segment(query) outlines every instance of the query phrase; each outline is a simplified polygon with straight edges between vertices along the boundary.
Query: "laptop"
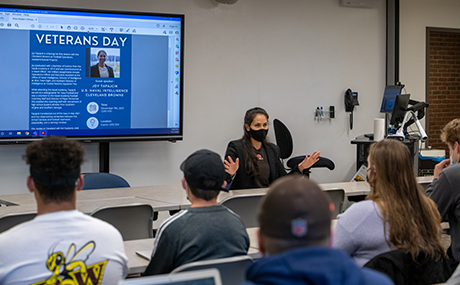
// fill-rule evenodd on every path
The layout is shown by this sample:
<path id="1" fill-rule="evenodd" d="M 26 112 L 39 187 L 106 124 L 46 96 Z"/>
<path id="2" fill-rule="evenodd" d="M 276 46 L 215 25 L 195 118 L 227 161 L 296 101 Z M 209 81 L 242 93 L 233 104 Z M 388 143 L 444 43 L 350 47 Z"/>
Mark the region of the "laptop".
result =
<path id="1" fill-rule="evenodd" d="M 222 285 L 220 274 L 218 270 L 214 268 L 210 269 L 198 270 L 193 271 L 162 275 L 134 278 L 119 281 L 117 285 Z"/>

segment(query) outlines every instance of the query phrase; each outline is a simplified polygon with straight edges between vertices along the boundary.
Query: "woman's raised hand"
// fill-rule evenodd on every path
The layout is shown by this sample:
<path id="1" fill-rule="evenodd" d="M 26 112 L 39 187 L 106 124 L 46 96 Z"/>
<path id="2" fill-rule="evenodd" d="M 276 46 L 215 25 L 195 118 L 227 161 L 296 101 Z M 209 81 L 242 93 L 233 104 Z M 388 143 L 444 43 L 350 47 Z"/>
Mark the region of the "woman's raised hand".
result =
<path id="1" fill-rule="evenodd" d="M 236 158 L 235 162 L 230 156 L 228 156 L 228 160 L 225 160 L 224 163 L 225 171 L 233 177 L 234 173 L 235 174 L 239 167 L 239 158 Z"/>
<path id="2" fill-rule="evenodd" d="M 298 165 L 299 171 L 301 172 L 305 169 L 309 168 L 315 164 L 319 159 L 320 153 L 320 151 L 315 151 L 309 156 L 307 155 L 303 161 Z"/>

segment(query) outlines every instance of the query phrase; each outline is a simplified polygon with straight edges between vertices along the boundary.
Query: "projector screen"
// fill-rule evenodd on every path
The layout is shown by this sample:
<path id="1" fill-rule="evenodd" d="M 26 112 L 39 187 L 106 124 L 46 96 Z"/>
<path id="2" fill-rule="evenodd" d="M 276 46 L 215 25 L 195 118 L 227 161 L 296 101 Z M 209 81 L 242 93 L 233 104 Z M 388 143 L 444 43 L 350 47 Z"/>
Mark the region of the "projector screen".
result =
<path id="1" fill-rule="evenodd" d="M 52 8 L 0 5 L 0 143 L 31 141 L 53 135 L 89 141 L 144 140 L 182 140 L 184 27 L 184 15 Z"/>

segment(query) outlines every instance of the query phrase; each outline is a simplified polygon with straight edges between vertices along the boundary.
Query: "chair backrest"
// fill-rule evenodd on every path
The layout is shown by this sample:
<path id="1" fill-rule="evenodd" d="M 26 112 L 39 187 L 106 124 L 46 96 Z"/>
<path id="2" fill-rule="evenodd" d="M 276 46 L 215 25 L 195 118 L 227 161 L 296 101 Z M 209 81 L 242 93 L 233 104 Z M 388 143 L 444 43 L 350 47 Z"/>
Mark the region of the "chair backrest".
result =
<path id="1" fill-rule="evenodd" d="M 36 215 L 36 213 L 29 213 L 27 214 L 10 214 L 0 217 L 0 233 L 1 233 L 21 223 L 34 219 Z"/>
<path id="2" fill-rule="evenodd" d="M 253 261 L 251 257 L 247 255 L 239 256 L 218 259 L 199 261 L 194 262 L 190 263 L 180 266 L 171 272 L 174 273 L 189 271 L 199 270 L 211 268 L 215 268 L 219 270 L 223 285 L 235 285 L 243 283 L 245 280 L 245 272 L 247 267 L 253 263 Z"/>
<path id="3" fill-rule="evenodd" d="M 335 166 L 334 162 L 328 158 L 320 156 L 318 157 L 318 161 L 313 165 L 309 168 L 314 168 L 325 167 L 329 169 L 330 170 L 334 170 Z M 288 160 L 288 162 L 286 163 L 288 167 L 292 169 L 300 163 L 301 163 L 305 156 L 297 156 Z"/>
<path id="4" fill-rule="evenodd" d="M 329 195 L 330 198 L 334 205 L 334 211 L 332 214 L 333 218 L 334 218 L 343 211 L 343 206 L 345 197 L 345 193 L 344 189 L 331 189 L 322 191 Z"/>
<path id="5" fill-rule="evenodd" d="M 290 132 L 288 128 L 278 119 L 274 119 L 273 123 L 275 132 L 276 143 L 280 150 L 280 158 L 285 159 L 289 158 L 293 151 L 293 140 Z M 328 169 L 332 170 L 336 167 L 333 161 L 328 158 L 320 156 L 318 161 L 312 166 L 309 168 L 327 167 Z M 306 155 L 294 157 L 288 160 L 286 164 L 288 168 L 292 169 L 296 167 L 300 163 L 304 160 L 305 156 Z M 303 172 L 308 175 L 310 169 Z"/>
<path id="6" fill-rule="evenodd" d="M 258 222 L 257 217 L 259 201 L 265 196 L 264 192 L 259 194 L 248 194 L 232 196 L 226 198 L 220 202 L 220 203 L 239 215 L 241 219 L 247 228 L 258 227 Z"/>
<path id="7" fill-rule="evenodd" d="M 151 205 L 143 204 L 139 204 L 137 205 L 118 206 L 110 207 L 103 207 L 94 211 L 90 215 L 94 217 L 105 221 L 111 224 L 118 229 L 122 236 L 124 241 L 129 240 L 140 239 L 153 238 L 153 221 L 156 216 Z"/>
<path id="8" fill-rule="evenodd" d="M 84 174 L 84 183 L 83 190 L 98 189 L 109 188 L 113 188 L 130 187 L 130 184 L 122 177 L 115 174 L 100 172 L 102 173 L 88 173 Z"/>
<path id="9" fill-rule="evenodd" d="M 278 119 L 274 119 L 273 123 L 275 134 L 276 143 L 280 150 L 280 158 L 285 159 L 289 158 L 291 155 L 293 151 L 293 140 L 290 132 L 286 126 L 279 120 Z"/>

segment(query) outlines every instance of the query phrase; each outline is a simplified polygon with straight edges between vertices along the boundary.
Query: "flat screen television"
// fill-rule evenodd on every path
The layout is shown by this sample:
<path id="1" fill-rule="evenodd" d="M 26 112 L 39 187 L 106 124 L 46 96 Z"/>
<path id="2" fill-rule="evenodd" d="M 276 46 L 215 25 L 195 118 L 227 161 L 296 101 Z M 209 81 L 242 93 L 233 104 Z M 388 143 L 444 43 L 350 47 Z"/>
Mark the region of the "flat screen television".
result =
<path id="1" fill-rule="evenodd" d="M 389 85 L 385 87 L 385 89 L 384 94 L 380 111 L 382 113 L 392 113 L 397 95 L 401 93 L 402 86 Z"/>
<path id="2" fill-rule="evenodd" d="M 0 143 L 31 141 L 54 135 L 67 137 L 85 141 L 148 140 L 181 140 L 183 135 L 183 73 L 184 51 L 184 15 L 115 11 L 106 11 L 60 8 L 0 5 Z"/>

